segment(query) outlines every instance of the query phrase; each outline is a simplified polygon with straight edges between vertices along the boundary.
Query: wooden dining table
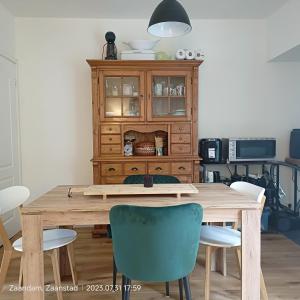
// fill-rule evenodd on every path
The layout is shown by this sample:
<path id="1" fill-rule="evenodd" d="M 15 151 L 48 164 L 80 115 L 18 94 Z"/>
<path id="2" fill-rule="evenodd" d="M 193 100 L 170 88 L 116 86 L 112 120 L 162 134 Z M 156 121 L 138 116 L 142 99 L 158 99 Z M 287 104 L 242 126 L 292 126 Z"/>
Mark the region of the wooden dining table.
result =
<path id="1" fill-rule="evenodd" d="M 203 222 L 240 222 L 242 237 L 242 259 L 241 300 L 260 300 L 260 255 L 261 251 L 260 220 L 260 204 L 253 199 L 237 192 L 222 184 L 213 184 L 197 183 L 193 185 L 200 191 L 195 194 L 183 194 L 180 198 L 172 195 L 149 195 L 111 196 L 106 199 L 96 196 L 85 196 L 81 193 L 73 193 L 71 198 L 68 194 L 69 186 L 58 186 L 27 205 L 21 207 L 23 238 L 23 281 L 24 285 L 23 300 L 44 300 L 44 259 L 42 245 L 42 229 L 49 226 L 63 226 L 105 224 L 109 224 L 109 211 L 113 206 L 123 204 L 157 207 L 193 203 L 201 204 L 204 210 Z"/>

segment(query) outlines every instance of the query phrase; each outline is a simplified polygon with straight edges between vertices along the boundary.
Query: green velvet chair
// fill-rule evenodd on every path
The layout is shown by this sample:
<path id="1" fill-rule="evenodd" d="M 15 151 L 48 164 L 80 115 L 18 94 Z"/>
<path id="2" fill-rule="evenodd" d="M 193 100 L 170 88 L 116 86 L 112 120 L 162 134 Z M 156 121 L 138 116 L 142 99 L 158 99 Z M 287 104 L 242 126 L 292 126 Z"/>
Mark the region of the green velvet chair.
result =
<path id="1" fill-rule="evenodd" d="M 130 289 L 124 289 L 124 286 L 131 286 L 131 280 L 135 280 L 147 282 L 167 282 L 177 280 L 182 280 L 187 300 L 191 300 L 191 295 L 188 276 L 194 269 L 197 257 L 203 212 L 202 207 L 198 204 L 191 203 L 177 206 L 157 207 L 144 207 L 125 205 L 119 205 L 112 208 L 110 212 L 110 221 L 112 233 L 114 255 L 117 269 L 123 274 L 123 295 L 122 300 L 129 300 L 130 294 Z"/>
<path id="2" fill-rule="evenodd" d="M 153 179 L 153 183 L 158 184 L 179 183 L 180 183 L 179 179 L 173 176 L 167 175 L 152 175 Z M 144 182 L 144 175 L 131 175 L 129 176 L 128 176 L 124 179 L 123 184 L 143 184 Z M 113 260 L 113 286 L 115 289 L 116 285 L 117 269 L 115 264 L 114 257 Z M 109 238 L 111 238 L 111 229 L 109 224 L 107 227 L 107 233 Z M 169 296 L 169 282 L 166 282 L 166 296 Z M 179 282 L 179 287 L 181 290 L 182 284 L 182 282 Z"/>

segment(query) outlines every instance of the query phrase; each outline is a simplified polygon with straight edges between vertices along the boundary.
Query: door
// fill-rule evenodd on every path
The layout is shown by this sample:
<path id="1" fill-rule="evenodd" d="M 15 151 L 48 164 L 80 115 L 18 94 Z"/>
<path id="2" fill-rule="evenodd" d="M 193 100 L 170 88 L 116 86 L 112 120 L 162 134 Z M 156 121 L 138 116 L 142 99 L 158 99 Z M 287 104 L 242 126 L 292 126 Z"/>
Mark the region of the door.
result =
<path id="1" fill-rule="evenodd" d="M 150 71 L 147 76 L 147 87 L 148 91 L 147 104 L 147 119 L 150 121 L 186 121 L 191 120 L 192 100 L 192 80 L 191 73 L 187 71 Z"/>
<path id="2" fill-rule="evenodd" d="M 20 170 L 19 147 L 19 136 L 18 113 L 18 109 L 16 93 L 16 65 L 12 60 L 0 55 L 0 190 L 10 186 L 20 184 Z M 1 217 L 9 236 L 10 237 L 16 234 L 20 229 L 18 210 L 7 213 Z"/>
<path id="3" fill-rule="evenodd" d="M 144 121 L 144 73 L 137 71 L 105 71 L 100 73 L 100 113 L 100 119 L 103 121 Z"/>

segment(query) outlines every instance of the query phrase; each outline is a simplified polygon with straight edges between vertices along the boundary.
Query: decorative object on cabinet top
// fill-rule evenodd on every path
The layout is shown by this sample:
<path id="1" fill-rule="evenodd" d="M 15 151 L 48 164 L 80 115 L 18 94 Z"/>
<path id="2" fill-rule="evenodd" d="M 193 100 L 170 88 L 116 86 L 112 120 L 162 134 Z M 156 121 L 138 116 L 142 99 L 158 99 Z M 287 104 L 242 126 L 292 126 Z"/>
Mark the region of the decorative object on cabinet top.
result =
<path id="1" fill-rule="evenodd" d="M 172 56 L 166 52 L 164 51 L 159 51 L 155 53 L 155 59 L 158 60 L 168 60 L 172 59 Z"/>
<path id="2" fill-rule="evenodd" d="M 176 52 L 175 56 L 176 60 L 197 60 L 201 61 L 204 60 L 204 55 L 202 51 L 198 49 L 197 50 L 187 49 L 178 49 Z"/>
<path id="3" fill-rule="evenodd" d="M 105 38 L 107 42 L 103 47 L 102 52 L 102 58 L 103 60 L 104 52 L 105 46 L 106 48 L 106 55 L 105 59 L 108 60 L 117 60 L 117 49 L 115 43 L 116 36 L 115 35 L 113 32 L 110 31 L 105 34 Z"/>
<path id="4" fill-rule="evenodd" d="M 130 48 L 132 49 L 128 50 L 125 50 L 121 51 L 121 60 L 155 60 L 156 56 L 155 51 L 151 50 L 156 46 L 159 41 L 159 40 L 154 41 L 152 40 L 134 40 L 127 42 L 122 42 Z"/>
<path id="5" fill-rule="evenodd" d="M 151 50 L 125 50 L 121 51 L 121 60 L 155 60 L 155 51 Z"/>
<path id="6" fill-rule="evenodd" d="M 154 40 L 156 41 L 150 40 L 134 40 L 127 42 L 123 42 L 123 43 L 131 48 L 131 50 L 141 50 L 139 51 L 146 50 L 152 50 L 157 44 L 160 40 Z"/>

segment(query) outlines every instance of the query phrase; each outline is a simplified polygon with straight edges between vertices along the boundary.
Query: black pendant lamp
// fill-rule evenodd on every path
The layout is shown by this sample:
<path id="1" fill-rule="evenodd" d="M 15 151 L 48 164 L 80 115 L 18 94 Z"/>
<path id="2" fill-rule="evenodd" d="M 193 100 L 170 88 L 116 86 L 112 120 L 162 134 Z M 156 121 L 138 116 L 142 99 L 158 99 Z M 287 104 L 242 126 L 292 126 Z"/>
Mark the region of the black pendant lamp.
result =
<path id="1" fill-rule="evenodd" d="M 190 32 L 192 28 L 189 18 L 183 6 L 176 0 L 163 0 L 156 8 L 151 16 L 148 28 L 148 32 L 154 36 L 163 37 L 175 37 L 184 35 Z"/>

